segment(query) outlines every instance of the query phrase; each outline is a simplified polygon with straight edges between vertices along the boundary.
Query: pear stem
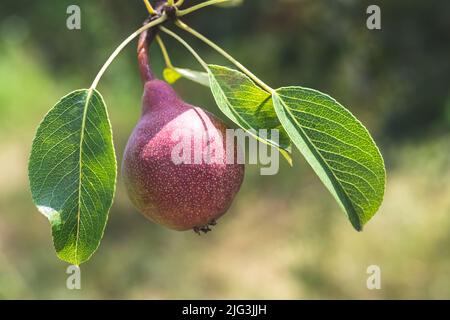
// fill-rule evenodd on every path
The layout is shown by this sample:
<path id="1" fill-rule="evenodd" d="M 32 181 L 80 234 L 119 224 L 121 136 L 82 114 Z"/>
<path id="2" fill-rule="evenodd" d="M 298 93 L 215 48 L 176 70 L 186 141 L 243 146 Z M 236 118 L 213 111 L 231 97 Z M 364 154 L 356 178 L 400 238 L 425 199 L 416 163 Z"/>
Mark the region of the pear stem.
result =
<path id="1" fill-rule="evenodd" d="M 149 47 L 155 37 L 157 30 L 153 29 L 148 29 L 141 33 L 139 38 L 137 50 L 138 57 L 139 69 L 141 74 L 141 78 L 144 83 L 155 79 L 155 75 L 150 64 L 149 55 Z"/>

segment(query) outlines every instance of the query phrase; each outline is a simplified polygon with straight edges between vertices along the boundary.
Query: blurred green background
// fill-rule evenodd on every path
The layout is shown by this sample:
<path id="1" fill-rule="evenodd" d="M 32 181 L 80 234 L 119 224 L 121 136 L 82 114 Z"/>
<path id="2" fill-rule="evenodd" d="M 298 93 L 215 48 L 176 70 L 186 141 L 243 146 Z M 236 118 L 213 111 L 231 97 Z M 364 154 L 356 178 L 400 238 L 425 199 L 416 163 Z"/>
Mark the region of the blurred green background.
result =
<path id="1" fill-rule="evenodd" d="M 272 299 L 333 298 L 371 299 L 386 298 L 450 298 L 450 2 L 446 0 L 421 1 L 299 0 L 246 0 L 242 6 L 232 9 L 210 8 L 184 19 L 221 45 L 273 87 L 299 85 L 315 88 L 330 94 L 346 106 L 367 125 L 382 150 L 388 170 L 388 182 L 384 205 L 362 233 L 355 232 L 330 195 L 297 152 L 293 169 L 284 164 L 277 176 L 260 176 L 258 166 L 248 166 L 244 184 L 231 209 L 211 234 L 199 237 L 192 232 L 178 233 L 151 223 L 134 210 L 126 196 L 120 176 L 115 200 L 101 246 L 91 260 L 82 266 L 82 290 L 66 290 L 66 264 L 58 260 L 53 250 L 49 223 L 33 206 L 28 188 L 27 161 L 35 129 L 46 112 L 62 96 L 75 89 L 89 86 L 98 70 L 114 48 L 147 17 L 141 0 L 127 1 L 48 0 L 32 1 L 2 0 L 0 4 L 0 298 L 76 299 L 83 298 L 167 298 L 171 299 L 236 298 Z M 133 42 L 111 66 L 99 87 L 108 104 L 119 162 L 128 137 L 139 116 L 142 91 Z M 188 102 L 203 106 L 222 117 L 207 88 L 182 80 L 174 86 Z M 166 37 L 172 59 L 177 66 L 200 69 L 186 50 Z M 82 8 L 82 31 L 69 31 L 66 27 L 66 7 L 76 3 Z M 382 31 L 371 31 L 366 28 L 366 7 L 376 3 L 382 8 Z M 382 290 L 366 289 L 367 267 L 374 264 L 382 268 Z M 224 60 L 202 44 L 180 31 L 209 63 L 227 64 Z M 164 66 L 158 49 L 153 47 L 152 61 L 159 73 Z M 186 0 L 186 5 L 199 2 Z"/>

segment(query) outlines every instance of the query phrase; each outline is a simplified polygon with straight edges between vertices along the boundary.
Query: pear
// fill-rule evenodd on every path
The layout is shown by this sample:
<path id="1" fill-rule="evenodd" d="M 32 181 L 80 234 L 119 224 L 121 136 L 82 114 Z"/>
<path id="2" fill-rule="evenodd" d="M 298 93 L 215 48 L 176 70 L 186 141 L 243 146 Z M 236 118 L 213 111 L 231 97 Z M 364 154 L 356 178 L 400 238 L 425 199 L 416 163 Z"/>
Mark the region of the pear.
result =
<path id="1" fill-rule="evenodd" d="M 197 232 L 208 232 L 210 228 L 229 208 L 243 181 L 244 175 L 244 164 L 236 164 L 237 146 L 233 144 L 232 156 L 227 158 L 226 141 L 226 125 L 212 114 L 198 107 L 192 106 L 182 101 L 172 87 L 164 81 L 153 79 L 145 83 L 141 118 L 128 141 L 122 164 L 122 175 L 129 197 L 136 208 L 145 216 L 155 222 L 172 229 L 182 231 L 192 229 Z"/>

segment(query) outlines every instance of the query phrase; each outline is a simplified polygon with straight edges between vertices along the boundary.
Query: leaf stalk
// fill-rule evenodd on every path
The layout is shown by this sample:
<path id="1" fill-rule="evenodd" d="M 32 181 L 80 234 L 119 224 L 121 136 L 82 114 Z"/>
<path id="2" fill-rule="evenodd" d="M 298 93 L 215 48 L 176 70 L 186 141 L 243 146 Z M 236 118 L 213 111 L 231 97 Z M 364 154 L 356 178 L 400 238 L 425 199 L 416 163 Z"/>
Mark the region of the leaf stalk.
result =
<path id="1" fill-rule="evenodd" d="M 204 8 L 210 6 L 214 5 L 231 1 L 232 0 L 208 0 L 210 1 L 206 1 L 199 4 L 183 10 L 178 10 L 177 12 L 177 16 L 180 17 L 184 16 L 191 13 Z M 180 1 L 183 2 L 184 0 Z"/>
<path id="2" fill-rule="evenodd" d="M 168 29 L 160 25 L 159 29 L 165 33 L 172 37 L 182 44 L 196 59 L 202 66 L 207 72 L 208 70 L 208 66 L 206 63 L 194 49 L 185 41 L 179 36 L 175 33 Z"/>
<path id="3" fill-rule="evenodd" d="M 154 20 L 140 28 L 133 33 L 121 43 L 111 55 L 100 70 L 94 80 L 90 88 L 91 89 L 95 89 L 103 75 L 107 69 L 124 48 L 132 41 L 143 32 L 164 22 L 167 20 L 167 16 L 164 13 L 162 16 Z"/>
<path id="4" fill-rule="evenodd" d="M 180 20 L 178 20 L 174 23 L 180 28 L 191 34 L 215 50 L 231 62 L 263 89 L 270 93 L 274 93 L 274 90 L 255 75 L 239 62 L 224 50 L 216 44 Z"/>

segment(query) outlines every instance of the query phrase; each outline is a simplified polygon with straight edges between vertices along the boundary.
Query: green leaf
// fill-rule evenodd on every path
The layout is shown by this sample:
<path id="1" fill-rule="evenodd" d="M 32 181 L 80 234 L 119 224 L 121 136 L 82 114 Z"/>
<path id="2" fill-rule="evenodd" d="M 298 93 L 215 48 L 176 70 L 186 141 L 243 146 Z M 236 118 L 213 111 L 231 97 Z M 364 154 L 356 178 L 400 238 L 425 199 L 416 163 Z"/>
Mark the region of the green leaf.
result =
<path id="1" fill-rule="evenodd" d="M 97 91 L 84 89 L 73 92 L 66 96 L 51 109 L 38 128 L 32 147 L 29 163 L 29 179 L 33 200 L 39 211 L 49 219 L 52 229 L 54 246 L 59 258 L 72 264 L 78 265 L 88 260 L 98 247 L 104 231 L 115 190 L 116 172 L 116 162 L 111 127 L 103 98 Z"/>
<path id="2" fill-rule="evenodd" d="M 172 84 L 179 80 L 182 77 L 202 85 L 210 87 L 208 74 L 205 72 L 201 72 L 188 69 L 178 68 L 174 68 L 168 68 L 164 69 L 163 74 L 165 80 L 170 84 Z"/>
<path id="3" fill-rule="evenodd" d="M 216 102 L 223 113 L 231 120 L 242 128 L 252 134 L 251 129 L 257 134 L 261 128 L 268 130 L 267 139 L 253 135 L 257 139 L 277 148 L 290 164 L 292 164 L 290 152 L 291 141 L 282 126 L 274 109 L 273 102 L 271 94 L 265 91 L 256 85 L 244 74 L 235 70 L 221 66 L 213 65 L 208 65 L 211 89 Z M 279 131 L 279 142 L 271 140 L 270 129 L 275 129 Z"/>
<path id="4" fill-rule="evenodd" d="M 273 94 L 274 105 L 279 118 L 290 137 L 328 189 L 344 210 L 355 229 L 361 231 L 365 223 L 370 220 L 380 207 L 383 199 L 385 188 L 385 171 L 383 159 L 375 143 L 365 127 L 347 110 L 331 97 L 314 90 L 297 87 L 287 87 L 276 90 Z"/>

